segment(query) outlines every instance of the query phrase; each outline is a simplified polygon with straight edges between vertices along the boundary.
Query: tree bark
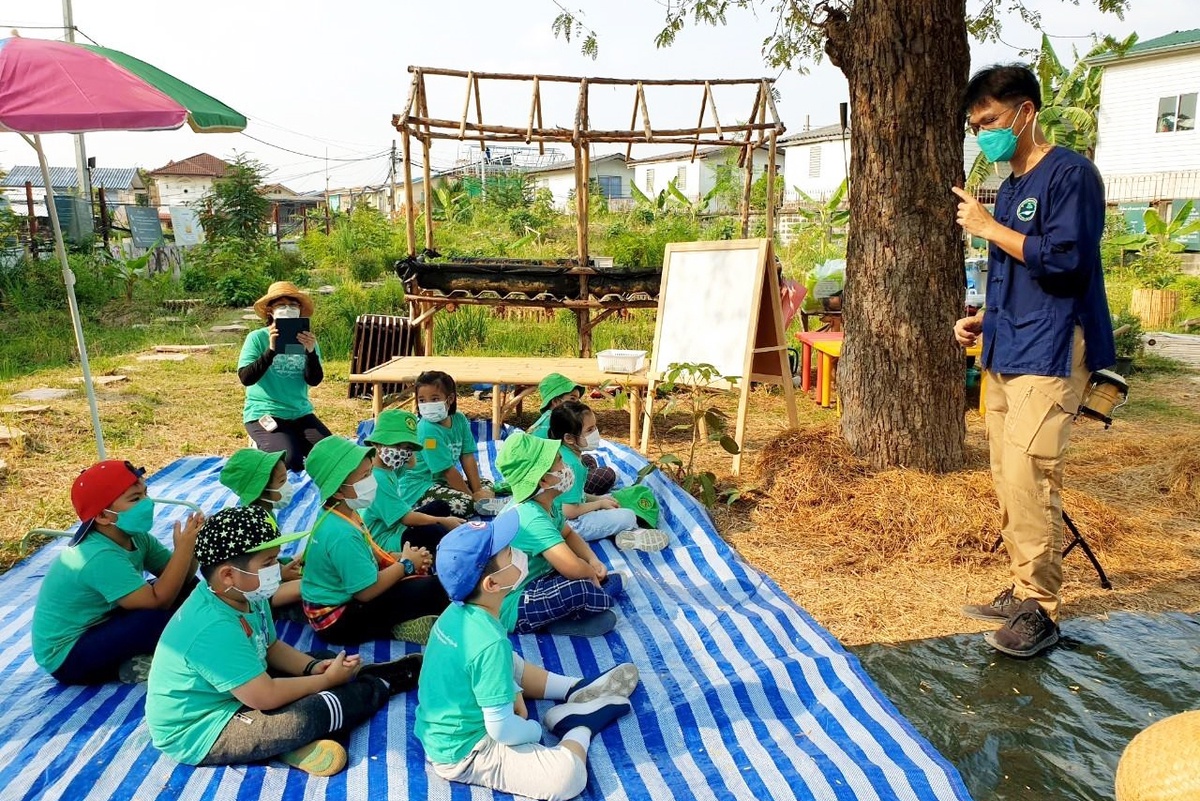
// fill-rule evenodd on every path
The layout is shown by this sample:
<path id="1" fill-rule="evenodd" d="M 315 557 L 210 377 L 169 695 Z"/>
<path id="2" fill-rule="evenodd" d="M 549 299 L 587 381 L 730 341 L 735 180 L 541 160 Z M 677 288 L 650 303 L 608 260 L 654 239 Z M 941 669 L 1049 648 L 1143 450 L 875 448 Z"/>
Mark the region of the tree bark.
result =
<path id="1" fill-rule="evenodd" d="M 843 434 L 853 452 L 878 468 L 903 467 L 939 472 L 957 470 L 964 462 L 964 355 L 952 336 L 954 321 L 963 314 L 965 285 L 962 234 L 955 220 L 956 200 L 949 187 L 963 184 L 963 119 L 960 107 L 970 65 L 965 18 L 965 0 L 856 0 L 849 18 L 835 11 L 826 22 L 827 52 L 848 78 L 852 111 L 849 232 L 844 307 L 845 345 L 838 369 Z"/>

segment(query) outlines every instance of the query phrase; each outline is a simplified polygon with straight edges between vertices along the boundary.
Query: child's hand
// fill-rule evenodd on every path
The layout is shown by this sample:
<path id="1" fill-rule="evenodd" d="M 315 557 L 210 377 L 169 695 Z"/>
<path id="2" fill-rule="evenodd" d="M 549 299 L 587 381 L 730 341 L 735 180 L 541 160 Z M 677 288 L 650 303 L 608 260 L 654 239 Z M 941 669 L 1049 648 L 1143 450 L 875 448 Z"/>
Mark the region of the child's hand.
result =
<path id="1" fill-rule="evenodd" d="M 598 582 L 602 582 L 606 578 L 608 573 L 607 568 L 601 561 L 596 558 L 592 558 L 588 563 L 592 568 L 595 573 L 596 578 Z"/>
<path id="2" fill-rule="evenodd" d="M 173 535 L 174 551 L 194 552 L 196 537 L 205 520 L 205 515 L 201 512 L 192 512 L 182 524 L 178 521 L 174 523 Z"/>
<path id="3" fill-rule="evenodd" d="M 477 501 L 485 499 L 490 499 L 495 497 L 494 491 L 488 487 L 484 486 L 472 494 L 473 500 Z"/>
<path id="4" fill-rule="evenodd" d="M 515 695 L 514 704 L 514 713 L 519 717 L 523 719 L 528 719 L 528 711 L 523 694 L 519 693 Z"/>
<path id="5" fill-rule="evenodd" d="M 594 510 L 608 510 L 619 509 L 620 505 L 615 499 L 610 496 L 603 496 L 596 499 L 593 503 Z"/>
<path id="6" fill-rule="evenodd" d="M 301 576 L 301 564 L 294 560 L 281 566 L 281 577 L 282 581 L 291 581 L 300 580 Z"/>
<path id="7" fill-rule="evenodd" d="M 407 543 L 403 543 L 400 559 L 409 559 L 413 564 L 417 572 L 422 572 L 427 570 L 432 564 L 433 558 L 429 551 L 425 548 L 412 546 Z"/>
<path id="8" fill-rule="evenodd" d="M 320 673 L 326 677 L 329 687 L 336 687 L 347 683 L 353 679 L 359 667 L 360 659 L 359 655 L 347 656 L 343 649 L 333 660 L 326 660 L 324 669 Z"/>
<path id="9" fill-rule="evenodd" d="M 437 518 L 437 522 L 444 527 L 451 530 L 465 523 L 465 519 L 454 516 L 449 516 L 445 517 Z"/>

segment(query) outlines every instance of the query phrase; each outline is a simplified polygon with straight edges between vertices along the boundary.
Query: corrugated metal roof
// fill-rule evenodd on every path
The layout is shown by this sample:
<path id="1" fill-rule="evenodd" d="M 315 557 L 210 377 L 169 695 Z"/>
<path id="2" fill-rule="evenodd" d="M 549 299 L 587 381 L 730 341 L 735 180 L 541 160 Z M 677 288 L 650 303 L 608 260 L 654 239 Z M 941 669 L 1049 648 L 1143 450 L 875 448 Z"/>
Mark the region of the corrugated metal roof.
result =
<path id="1" fill-rule="evenodd" d="M 839 140 L 843 138 L 843 131 L 840 124 L 834 124 L 810 129 L 790 134 L 778 140 L 778 145 L 784 145 L 833 140 Z M 844 132 L 848 136 L 849 128 Z"/>
<path id="2" fill-rule="evenodd" d="M 1176 31 L 1166 35 L 1138 42 L 1134 45 L 1122 56 L 1112 53 L 1107 53 L 1088 59 L 1089 64 L 1107 64 L 1118 63 L 1123 60 L 1145 57 L 1168 51 L 1200 48 L 1200 29 L 1191 29 L 1183 31 Z"/>
<path id="3" fill-rule="evenodd" d="M 116 190 L 123 190 L 134 188 L 138 179 L 137 168 L 114 168 L 98 167 L 91 170 L 92 187 Z M 43 187 L 45 183 L 39 166 L 13 166 L 0 184 L 6 187 L 21 187 L 28 181 L 36 187 Z M 75 189 L 78 183 L 78 173 L 75 167 L 50 167 L 50 174 L 54 189 Z"/>

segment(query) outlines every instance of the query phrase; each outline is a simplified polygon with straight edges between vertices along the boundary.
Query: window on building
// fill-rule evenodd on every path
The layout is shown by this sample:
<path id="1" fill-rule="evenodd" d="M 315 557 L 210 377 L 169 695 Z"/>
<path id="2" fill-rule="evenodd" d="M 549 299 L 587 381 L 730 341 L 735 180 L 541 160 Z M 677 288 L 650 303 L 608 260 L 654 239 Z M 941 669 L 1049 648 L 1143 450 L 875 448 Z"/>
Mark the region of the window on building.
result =
<path id="1" fill-rule="evenodd" d="M 675 181 L 676 185 L 676 188 L 682 192 L 686 192 L 687 188 L 687 166 L 682 166 L 677 168 Z"/>
<path id="2" fill-rule="evenodd" d="M 602 195 L 607 198 L 618 198 L 622 196 L 621 189 L 621 176 L 606 176 L 602 175 L 597 177 L 597 181 L 599 190 Z"/>
<path id="3" fill-rule="evenodd" d="M 814 145 L 809 148 L 809 178 L 819 178 L 821 171 L 821 145 Z"/>
<path id="4" fill-rule="evenodd" d="M 1191 93 L 1160 98 L 1156 123 L 1156 132 L 1190 131 L 1195 129 L 1195 122 L 1197 107 L 1197 93 Z"/>
<path id="5" fill-rule="evenodd" d="M 655 169 L 646 169 L 645 182 L 647 193 L 652 195 L 655 191 Z"/>

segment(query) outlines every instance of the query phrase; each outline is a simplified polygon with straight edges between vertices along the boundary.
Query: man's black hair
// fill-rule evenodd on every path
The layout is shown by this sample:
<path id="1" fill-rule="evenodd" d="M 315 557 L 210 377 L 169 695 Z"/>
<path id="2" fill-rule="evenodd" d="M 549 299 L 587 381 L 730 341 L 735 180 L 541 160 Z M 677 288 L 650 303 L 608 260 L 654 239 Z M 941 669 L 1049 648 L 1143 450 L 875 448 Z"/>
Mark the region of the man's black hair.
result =
<path id="1" fill-rule="evenodd" d="M 1036 111 L 1041 109 L 1041 91 L 1037 77 L 1026 65 L 1018 63 L 1004 65 L 995 65 L 981 69 L 972 76 L 966 88 L 963 107 L 965 114 L 969 114 L 972 109 L 991 98 L 1003 103 L 1013 101 L 1031 101 Z"/>
<path id="2" fill-rule="evenodd" d="M 217 570 L 222 566 L 227 564 L 244 571 L 248 568 L 250 562 L 257 553 L 251 552 L 211 565 L 204 565 L 200 567 L 201 574 L 205 581 L 209 582 Z"/>
<path id="3" fill-rule="evenodd" d="M 476 585 L 468 596 L 464 600 L 464 602 L 471 602 L 476 600 L 482 595 L 482 591 L 481 587 L 483 578 L 496 572 L 500 569 L 496 556 L 492 556 L 488 561 L 485 566 Z"/>

